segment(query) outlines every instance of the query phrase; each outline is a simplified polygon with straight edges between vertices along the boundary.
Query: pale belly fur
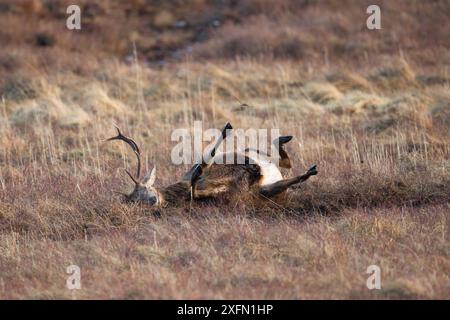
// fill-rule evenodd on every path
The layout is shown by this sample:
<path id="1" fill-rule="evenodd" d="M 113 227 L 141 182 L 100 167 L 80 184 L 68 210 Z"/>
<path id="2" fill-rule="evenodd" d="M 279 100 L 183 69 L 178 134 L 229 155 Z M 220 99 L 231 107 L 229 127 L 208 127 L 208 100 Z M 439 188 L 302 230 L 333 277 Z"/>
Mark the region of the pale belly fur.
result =
<path id="1" fill-rule="evenodd" d="M 279 169 L 275 163 L 273 163 L 269 157 L 259 154 L 254 150 L 249 150 L 244 154 L 253 160 L 255 164 L 259 165 L 261 169 L 261 173 L 262 177 L 259 182 L 261 186 L 268 185 L 274 183 L 278 181 L 283 180 L 283 177 Z M 224 159 L 224 154 L 220 153 L 215 156 L 215 158 L 220 159 Z"/>
<path id="2" fill-rule="evenodd" d="M 252 159 L 260 166 L 261 170 L 262 179 L 260 181 L 260 185 L 262 186 L 271 184 L 284 179 L 279 169 L 276 164 L 271 161 L 271 159 L 261 154 L 259 154 L 254 150 L 250 150 L 247 152 L 247 156 Z"/>

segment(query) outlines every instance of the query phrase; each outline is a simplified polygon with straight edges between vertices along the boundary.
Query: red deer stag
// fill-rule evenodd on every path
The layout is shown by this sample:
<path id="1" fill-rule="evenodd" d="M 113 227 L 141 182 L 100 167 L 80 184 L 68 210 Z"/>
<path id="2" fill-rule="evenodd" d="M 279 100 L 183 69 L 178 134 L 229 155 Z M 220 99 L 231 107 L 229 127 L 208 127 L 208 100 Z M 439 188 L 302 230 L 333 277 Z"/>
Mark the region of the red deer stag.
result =
<path id="1" fill-rule="evenodd" d="M 269 199 L 273 202 L 279 203 L 284 200 L 287 188 L 305 181 L 310 177 L 317 174 L 316 165 L 311 166 L 305 174 L 291 178 L 284 178 L 279 167 L 291 168 L 291 161 L 284 148 L 285 144 L 291 140 L 293 136 L 282 136 L 272 142 L 278 147 L 280 157 L 278 166 L 259 150 L 246 149 L 242 152 L 232 152 L 235 160 L 239 157 L 245 159 L 241 165 L 236 161 L 232 164 L 216 161 L 220 157 L 226 157 L 226 153 L 215 154 L 220 145 L 232 128 L 228 122 L 222 130 L 222 135 L 218 138 L 207 159 L 201 163 L 195 165 L 184 175 L 180 181 L 163 188 L 155 188 L 156 169 L 155 167 L 141 178 L 141 161 L 140 150 L 136 142 L 132 139 L 123 135 L 117 126 L 118 135 L 106 141 L 121 140 L 130 146 L 137 158 L 137 168 L 136 175 L 125 171 L 134 183 L 134 190 L 129 194 L 123 194 L 125 201 L 159 206 L 182 205 L 190 201 L 196 201 L 206 199 L 228 198 L 236 196 L 240 198 L 250 195 L 250 198 L 262 202 Z"/>

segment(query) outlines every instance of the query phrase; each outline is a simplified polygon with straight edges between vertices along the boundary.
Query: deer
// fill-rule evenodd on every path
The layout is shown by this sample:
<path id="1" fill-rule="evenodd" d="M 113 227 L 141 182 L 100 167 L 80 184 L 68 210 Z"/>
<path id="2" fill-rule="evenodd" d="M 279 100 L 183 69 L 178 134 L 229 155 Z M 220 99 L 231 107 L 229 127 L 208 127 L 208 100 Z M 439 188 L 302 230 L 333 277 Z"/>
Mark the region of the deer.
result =
<path id="1" fill-rule="evenodd" d="M 121 130 L 116 126 L 117 135 L 105 140 L 110 141 L 119 140 L 125 142 L 133 151 L 137 160 L 137 166 L 135 176 L 127 170 L 125 171 L 134 184 L 134 190 L 129 194 L 119 192 L 123 197 L 124 202 L 137 203 L 160 207 L 175 206 L 183 206 L 190 202 L 198 202 L 206 200 L 225 199 L 230 200 L 239 198 L 254 201 L 261 203 L 268 202 L 282 203 L 286 198 L 286 194 L 288 189 L 301 183 L 318 174 L 317 165 L 312 165 L 304 174 L 290 178 L 284 177 L 279 168 L 292 168 L 292 162 L 284 147 L 294 136 L 280 136 L 272 142 L 278 148 L 279 164 L 273 162 L 268 155 L 257 149 L 248 148 L 243 151 L 234 151 L 231 156 L 236 160 L 240 157 L 245 161 L 235 161 L 231 164 L 218 161 L 219 159 L 230 155 L 226 153 L 217 153 L 218 148 L 232 129 L 231 123 L 227 123 L 223 128 L 220 135 L 208 155 L 199 163 L 194 164 L 190 170 L 183 175 L 179 181 L 162 188 L 156 188 L 154 184 L 156 179 L 156 165 L 141 178 L 141 153 L 138 144 L 132 139 L 122 134 Z"/>

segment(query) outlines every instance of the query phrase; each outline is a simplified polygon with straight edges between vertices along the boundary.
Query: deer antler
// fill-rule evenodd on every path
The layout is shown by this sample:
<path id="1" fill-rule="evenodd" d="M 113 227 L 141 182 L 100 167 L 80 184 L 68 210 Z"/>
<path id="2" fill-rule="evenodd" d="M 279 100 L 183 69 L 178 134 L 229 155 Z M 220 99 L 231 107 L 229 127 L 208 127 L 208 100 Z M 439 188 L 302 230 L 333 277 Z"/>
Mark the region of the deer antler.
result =
<path id="1" fill-rule="evenodd" d="M 141 173 L 141 164 L 140 151 L 138 146 L 134 140 L 123 135 L 120 130 L 117 126 L 115 126 L 117 130 L 118 134 L 119 135 L 110 138 L 105 141 L 120 140 L 121 140 L 128 144 L 131 147 L 135 154 L 137 158 L 137 170 L 136 177 L 134 177 L 127 171 L 126 170 L 127 173 L 133 181 L 137 184 L 137 179 L 138 181 Z"/>
<path id="2" fill-rule="evenodd" d="M 133 177 L 133 175 L 127 170 L 124 171 L 127 173 L 127 174 L 132 180 L 137 186 L 139 183 L 137 179 Z"/>

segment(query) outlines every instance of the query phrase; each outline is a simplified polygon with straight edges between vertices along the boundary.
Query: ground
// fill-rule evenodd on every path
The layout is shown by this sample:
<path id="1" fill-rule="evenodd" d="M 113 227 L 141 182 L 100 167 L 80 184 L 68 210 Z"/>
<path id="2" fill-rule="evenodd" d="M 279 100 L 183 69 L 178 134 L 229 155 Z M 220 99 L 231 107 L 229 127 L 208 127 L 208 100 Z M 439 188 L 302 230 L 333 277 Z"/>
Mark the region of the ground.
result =
<path id="1" fill-rule="evenodd" d="M 65 30 L 65 1 L 2 1 L 0 7 L 0 186 L 0 299 L 148 299 L 242 298 L 257 299 L 448 299 L 450 295 L 450 84 L 449 1 L 381 1 L 383 30 L 366 30 L 365 1 L 282 1 L 275 7 L 271 1 L 254 0 L 242 2 L 173 1 L 158 5 L 156 1 L 104 1 L 100 6 L 81 1 L 84 20 L 82 31 Z M 295 136 L 288 146 L 294 169 L 283 171 L 288 177 L 302 173 L 315 162 L 320 173 L 289 193 L 288 203 L 265 210 L 248 204 L 193 204 L 180 208 L 159 209 L 122 203 L 114 190 L 132 191 L 123 168 L 135 169 L 134 156 L 123 144 L 103 142 L 115 134 L 114 123 L 141 145 L 145 170 L 157 165 L 157 188 L 175 182 L 190 167 L 171 164 L 172 130 L 179 128 L 192 129 L 193 120 L 202 120 L 205 128 L 221 128 L 228 120 L 237 128 L 279 128 L 282 134 Z M 72 293 L 66 286 L 68 265 L 80 266 L 82 287 Z M 368 266 L 377 264 L 381 271 L 381 290 L 369 290 L 366 285 Z"/>

